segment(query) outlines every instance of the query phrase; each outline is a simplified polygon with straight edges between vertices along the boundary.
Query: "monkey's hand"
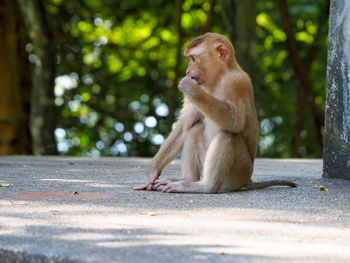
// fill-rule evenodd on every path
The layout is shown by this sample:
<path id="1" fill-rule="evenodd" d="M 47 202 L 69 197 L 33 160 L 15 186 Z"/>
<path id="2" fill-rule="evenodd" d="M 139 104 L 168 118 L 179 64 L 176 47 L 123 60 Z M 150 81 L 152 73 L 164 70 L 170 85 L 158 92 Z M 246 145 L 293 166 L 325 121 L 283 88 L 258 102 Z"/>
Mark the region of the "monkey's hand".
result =
<path id="1" fill-rule="evenodd" d="M 156 181 L 160 176 L 161 174 L 161 170 L 157 170 L 155 171 L 150 173 L 149 175 L 150 181 L 144 185 L 134 187 L 133 190 L 142 190 L 153 191 L 157 190 L 158 187 L 155 187 Z"/>
<path id="2" fill-rule="evenodd" d="M 180 82 L 178 87 L 180 91 L 184 93 L 187 97 L 191 99 L 200 94 L 201 90 L 202 91 L 196 81 L 191 78 L 187 76 L 180 81 Z"/>

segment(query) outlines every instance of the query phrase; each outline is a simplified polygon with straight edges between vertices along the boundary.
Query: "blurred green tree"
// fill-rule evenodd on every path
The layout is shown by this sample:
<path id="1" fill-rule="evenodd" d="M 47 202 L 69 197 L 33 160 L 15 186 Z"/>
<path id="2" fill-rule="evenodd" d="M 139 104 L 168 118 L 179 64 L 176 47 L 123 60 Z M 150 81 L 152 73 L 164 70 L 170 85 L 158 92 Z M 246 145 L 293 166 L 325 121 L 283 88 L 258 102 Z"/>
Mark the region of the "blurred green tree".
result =
<path id="1" fill-rule="evenodd" d="M 58 151 L 62 154 L 85 156 L 153 156 L 177 117 L 182 95 L 177 90 L 177 82 L 185 74 L 186 62 L 180 55 L 191 39 L 208 30 L 229 36 L 235 45 L 238 59 L 243 68 L 251 74 L 255 88 L 256 101 L 260 123 L 259 156 L 272 157 L 321 157 L 325 92 L 328 5 L 327 1 L 295 0 L 251 0 L 247 1 L 177 0 L 177 8 L 172 1 L 160 0 L 77 0 L 73 1 L 45 0 L 45 6 L 53 21 L 55 38 L 48 42 L 55 46 L 43 48 L 57 59 L 55 70 L 54 103 L 57 116 L 55 133 Z M 27 46 L 28 55 L 40 56 L 35 39 L 31 37 L 31 41 Z M 25 18 L 31 9 L 22 9 Z"/>
<path id="2" fill-rule="evenodd" d="M 259 115 L 261 123 L 259 155 L 270 157 L 280 156 L 285 157 L 322 157 L 323 116 L 325 96 L 327 40 L 328 1 L 315 2 L 306 0 L 300 1 L 293 0 L 287 1 L 278 0 L 276 5 L 276 1 L 257 1 L 258 14 L 256 18 L 257 25 L 258 49 L 256 90 L 259 103 Z"/>
<path id="3" fill-rule="evenodd" d="M 288 34 L 283 22 L 286 16 L 273 1 L 249 1 L 243 3 L 236 0 L 231 8 L 224 7 L 225 24 L 221 15 L 222 7 L 217 1 L 195 0 L 179 0 L 177 9 L 168 1 L 152 0 L 141 9 L 142 1 L 69 1 L 51 0 L 48 6 L 56 21 L 59 49 L 59 75 L 56 79 L 56 104 L 61 113 L 58 128 L 56 132 L 60 151 L 66 154 L 100 156 L 98 155 L 149 156 L 154 154 L 173 123 L 182 95 L 176 90 L 177 82 L 185 72 L 186 62 L 178 59 L 190 39 L 208 30 L 226 34 L 232 37 L 237 49 L 237 55 L 243 67 L 252 74 L 261 126 L 259 156 L 288 157 L 292 156 L 313 157 L 320 156 L 320 135 L 322 131 L 321 123 L 324 99 L 325 73 L 325 58 L 327 43 L 325 25 L 326 3 L 315 3 L 311 1 L 289 1 L 290 24 L 298 56 L 307 58 L 309 70 L 301 73 L 309 79 L 309 95 L 301 96 L 300 90 L 304 90 L 294 64 L 296 54 L 290 52 Z M 302 106 L 307 102 L 310 108 Z"/>
<path id="4" fill-rule="evenodd" d="M 178 1 L 178 8 L 168 1 L 152 0 L 143 5 L 143 1 L 50 1 L 48 7 L 56 22 L 59 58 L 58 73 L 55 90 L 57 106 L 61 112 L 58 129 L 56 129 L 59 150 L 65 154 L 97 156 L 101 155 L 142 156 L 151 156 L 156 152 L 173 123 L 178 113 L 178 107 L 182 97 L 177 90 L 177 82 L 185 70 L 186 62 L 181 55 L 187 42 L 195 35 L 199 34 L 207 22 L 207 12 L 212 11 L 212 20 L 221 18 L 219 4 L 212 7 L 208 1 Z"/>

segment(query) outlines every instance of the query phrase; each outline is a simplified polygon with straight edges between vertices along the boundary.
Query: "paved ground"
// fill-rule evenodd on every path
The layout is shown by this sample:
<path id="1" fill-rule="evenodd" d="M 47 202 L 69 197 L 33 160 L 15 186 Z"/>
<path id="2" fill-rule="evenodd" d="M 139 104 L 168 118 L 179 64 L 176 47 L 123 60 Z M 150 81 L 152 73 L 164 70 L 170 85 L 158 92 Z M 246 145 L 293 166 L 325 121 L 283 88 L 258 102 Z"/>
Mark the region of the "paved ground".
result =
<path id="1" fill-rule="evenodd" d="M 262 190 L 213 195 L 177 194 L 166 194 L 159 192 L 134 192 L 131 187 L 143 183 L 149 159 L 90 158 L 34 157 L 0 157 L 0 184 L 11 184 L 0 188 L 0 262 L 189 262 L 350 262 L 350 181 L 321 179 L 322 165 L 321 160 L 282 160 L 260 159 L 256 162 L 254 177 L 256 181 L 272 179 L 292 179 L 300 185 L 296 188 L 276 187 Z M 179 176 L 179 165 L 176 161 L 165 170 L 163 176 Z M 324 186 L 326 191 L 320 191 L 320 186 Z"/>

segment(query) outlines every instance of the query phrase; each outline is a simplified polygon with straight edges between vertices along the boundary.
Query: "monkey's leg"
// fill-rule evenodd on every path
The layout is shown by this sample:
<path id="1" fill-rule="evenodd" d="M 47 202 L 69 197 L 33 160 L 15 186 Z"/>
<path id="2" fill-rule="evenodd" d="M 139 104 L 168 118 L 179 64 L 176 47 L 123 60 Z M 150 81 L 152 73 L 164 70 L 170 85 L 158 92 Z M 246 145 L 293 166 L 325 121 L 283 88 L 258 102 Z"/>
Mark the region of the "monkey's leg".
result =
<path id="1" fill-rule="evenodd" d="M 205 157 L 205 151 L 206 151 L 204 143 L 204 124 L 201 122 L 199 122 L 191 128 L 189 133 L 186 138 L 183 149 L 181 159 L 181 167 L 182 177 L 184 181 L 193 182 L 199 181 L 200 179 Z"/>
<path id="2" fill-rule="evenodd" d="M 241 189 L 249 184 L 251 175 L 253 170 L 253 164 L 251 160 L 247 149 L 240 135 L 235 135 L 225 132 L 219 132 L 214 138 L 210 144 L 206 155 L 203 170 L 203 178 L 197 182 L 189 182 L 181 181 L 168 183 L 163 190 L 165 192 L 200 193 L 211 193 L 224 192 Z"/>
<path id="3" fill-rule="evenodd" d="M 204 135 L 204 126 L 202 122 L 198 122 L 189 130 L 185 140 L 182 152 L 181 162 L 182 180 L 185 181 L 192 182 L 199 181 L 202 170 L 203 165 L 205 156 Z M 166 185 L 170 183 L 180 181 L 180 179 L 173 178 L 157 179 L 154 187 L 157 188 L 162 185 Z"/>

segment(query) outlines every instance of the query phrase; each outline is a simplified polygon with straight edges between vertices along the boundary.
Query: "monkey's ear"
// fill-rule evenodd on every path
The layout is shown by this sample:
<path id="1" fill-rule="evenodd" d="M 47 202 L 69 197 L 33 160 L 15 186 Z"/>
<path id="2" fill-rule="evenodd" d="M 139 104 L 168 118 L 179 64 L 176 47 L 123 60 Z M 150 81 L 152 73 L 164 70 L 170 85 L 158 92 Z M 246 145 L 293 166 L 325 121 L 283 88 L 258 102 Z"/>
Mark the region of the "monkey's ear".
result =
<path id="1" fill-rule="evenodd" d="M 215 50 L 218 56 L 221 60 L 226 62 L 228 60 L 230 53 L 229 55 L 229 51 L 225 45 L 221 43 L 215 45 Z"/>

